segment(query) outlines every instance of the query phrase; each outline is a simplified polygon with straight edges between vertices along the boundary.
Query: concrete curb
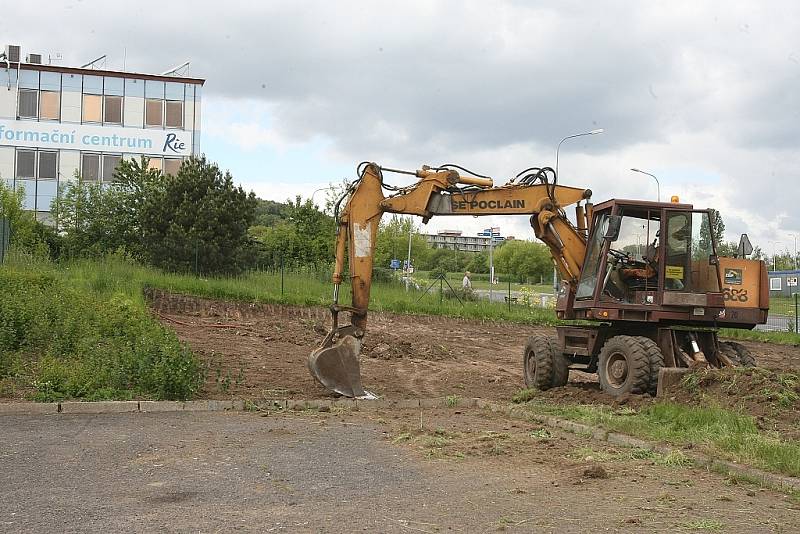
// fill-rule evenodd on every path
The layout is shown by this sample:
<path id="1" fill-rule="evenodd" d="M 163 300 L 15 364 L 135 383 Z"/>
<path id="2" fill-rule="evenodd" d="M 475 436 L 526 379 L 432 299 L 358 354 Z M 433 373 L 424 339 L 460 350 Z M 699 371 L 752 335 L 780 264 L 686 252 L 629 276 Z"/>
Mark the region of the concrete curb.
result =
<path id="1" fill-rule="evenodd" d="M 692 451 L 688 453 L 680 449 L 560 418 L 532 413 L 518 405 L 498 403 L 476 398 L 440 397 L 416 399 L 379 399 L 369 400 L 341 398 L 337 399 L 269 399 L 257 403 L 241 400 L 156 401 L 119 401 L 40 403 L 30 402 L 0 403 L 0 416 L 33 415 L 137 413 L 195 412 L 256 411 L 266 412 L 287 410 L 300 411 L 310 410 L 329 411 L 336 409 L 351 410 L 461 408 L 473 407 L 527 421 L 533 421 L 554 428 L 581 435 L 617 446 L 646 449 L 662 454 L 679 451 L 693 460 L 696 465 L 718 472 L 735 475 L 761 484 L 772 489 L 800 492 L 800 479 L 771 473 L 755 468 L 712 458 L 704 454 Z"/>
<path id="2" fill-rule="evenodd" d="M 245 407 L 245 401 L 241 400 L 226 401 L 222 400 L 204 400 L 200 401 L 105 401 L 90 402 L 70 401 L 48 403 L 28 402 L 0 403 L 0 417 L 7 415 L 36 415 L 81 414 L 144 413 L 171 412 L 183 411 L 192 412 L 227 411 L 243 411 Z M 284 401 L 283 407 L 287 406 Z"/>

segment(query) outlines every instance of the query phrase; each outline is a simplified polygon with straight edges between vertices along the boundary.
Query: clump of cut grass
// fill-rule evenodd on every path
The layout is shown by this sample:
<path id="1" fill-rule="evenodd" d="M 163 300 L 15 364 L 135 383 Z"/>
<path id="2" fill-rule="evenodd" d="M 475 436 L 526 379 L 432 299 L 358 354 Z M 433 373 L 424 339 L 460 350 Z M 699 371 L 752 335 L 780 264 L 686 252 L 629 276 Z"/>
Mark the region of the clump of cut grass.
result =
<path id="1" fill-rule="evenodd" d="M 446 397 L 446 403 L 447 407 L 456 407 L 460 401 L 460 397 L 457 395 L 450 395 Z"/>
<path id="2" fill-rule="evenodd" d="M 694 461 L 679 450 L 673 450 L 664 455 L 654 454 L 653 460 L 656 465 L 679 468 L 690 467 L 694 465 Z"/>
<path id="3" fill-rule="evenodd" d="M 525 388 L 516 392 L 512 397 L 512 402 L 519 404 L 531 401 L 535 398 L 539 392 L 536 388 Z"/>

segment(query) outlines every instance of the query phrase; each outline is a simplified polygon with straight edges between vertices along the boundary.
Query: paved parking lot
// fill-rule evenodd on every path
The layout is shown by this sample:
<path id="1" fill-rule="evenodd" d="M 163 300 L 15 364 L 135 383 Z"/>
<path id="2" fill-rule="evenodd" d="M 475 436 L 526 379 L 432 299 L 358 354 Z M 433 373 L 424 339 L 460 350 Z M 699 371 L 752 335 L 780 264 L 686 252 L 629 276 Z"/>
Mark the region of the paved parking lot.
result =
<path id="1" fill-rule="evenodd" d="M 581 474 L 590 461 L 573 455 L 593 445 L 584 437 L 568 435 L 537 443 L 531 436 L 531 426 L 490 414 L 450 411 L 424 416 L 432 438 L 448 435 L 449 447 L 462 447 L 466 454 L 450 454 L 437 460 L 419 449 L 428 437 L 402 443 L 395 437 L 423 422 L 418 410 L 403 414 L 289 414 L 261 417 L 257 414 L 208 412 L 1 416 L 0 454 L 0 532 L 222 532 L 234 530 L 265 532 L 477 532 L 502 530 L 554 532 L 580 532 L 589 530 L 670 531 L 697 518 L 718 518 L 728 531 L 778 530 L 799 520 L 793 503 L 780 494 L 726 486 L 721 477 L 698 470 L 657 468 L 640 461 L 605 465 L 609 479 L 587 479 Z M 485 435 L 502 441 L 502 449 L 486 451 Z"/>

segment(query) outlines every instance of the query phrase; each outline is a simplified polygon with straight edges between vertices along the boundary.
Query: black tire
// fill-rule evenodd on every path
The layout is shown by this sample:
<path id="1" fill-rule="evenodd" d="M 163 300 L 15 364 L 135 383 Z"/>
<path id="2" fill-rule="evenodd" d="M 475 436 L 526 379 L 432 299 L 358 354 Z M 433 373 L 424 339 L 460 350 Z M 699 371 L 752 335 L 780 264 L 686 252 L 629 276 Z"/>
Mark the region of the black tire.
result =
<path id="1" fill-rule="evenodd" d="M 526 386 L 530 388 L 535 388 L 541 390 L 546 390 L 552 388 L 554 376 L 553 361 L 553 348 L 551 340 L 548 336 L 537 334 L 529 337 L 524 348 L 523 361 L 524 377 Z"/>
<path id="2" fill-rule="evenodd" d="M 740 358 L 738 353 L 732 345 L 728 342 L 718 342 L 720 352 L 726 356 L 731 362 L 735 366 L 741 366 Z"/>
<path id="3" fill-rule="evenodd" d="M 738 364 L 743 367 L 755 367 L 756 363 L 755 359 L 751 352 L 743 345 L 739 343 L 733 342 L 726 342 L 738 355 Z"/>
<path id="4" fill-rule="evenodd" d="M 657 391 L 658 379 L 659 370 L 664 366 L 664 356 L 657 344 L 649 338 L 641 336 L 636 338 L 640 343 L 647 353 L 650 366 L 649 373 L 649 385 L 647 391 L 650 395 L 655 396 Z"/>
<path id="5" fill-rule="evenodd" d="M 551 383 L 551 387 L 562 387 L 567 384 L 569 376 L 569 362 L 562 352 L 557 336 L 550 336 L 549 340 L 551 348 L 553 376 Z"/>
<path id="6" fill-rule="evenodd" d="M 616 397 L 628 394 L 639 394 L 646 393 L 650 390 L 651 378 L 651 370 L 650 355 L 646 346 L 639 337 L 621 335 L 610 338 L 603 346 L 600 352 L 598 366 L 598 376 L 603 391 L 612 396 Z"/>

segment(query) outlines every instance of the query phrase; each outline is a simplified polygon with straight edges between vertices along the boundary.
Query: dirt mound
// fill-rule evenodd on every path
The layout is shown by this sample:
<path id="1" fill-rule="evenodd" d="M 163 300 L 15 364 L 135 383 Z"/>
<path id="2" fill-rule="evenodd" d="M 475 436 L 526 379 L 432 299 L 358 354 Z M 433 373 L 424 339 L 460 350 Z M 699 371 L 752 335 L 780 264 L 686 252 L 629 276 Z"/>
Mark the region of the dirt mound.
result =
<path id="1" fill-rule="evenodd" d="M 387 333 L 379 338 L 368 338 L 362 347 L 362 355 L 371 358 L 386 360 L 401 358 L 417 358 L 427 360 L 439 360 L 450 359 L 454 357 L 452 351 L 447 347 L 441 344 L 431 343 L 423 340 L 403 338 L 403 336 Z"/>
<path id="2" fill-rule="evenodd" d="M 625 406 L 636 408 L 654 403 L 654 399 L 648 395 L 624 395 L 615 399 L 602 391 L 598 382 L 582 382 L 574 381 L 571 375 L 571 381 L 565 386 L 536 393 L 536 398 L 554 404 L 603 404 L 613 406 Z"/>

